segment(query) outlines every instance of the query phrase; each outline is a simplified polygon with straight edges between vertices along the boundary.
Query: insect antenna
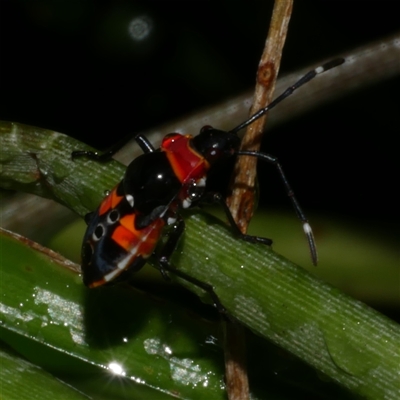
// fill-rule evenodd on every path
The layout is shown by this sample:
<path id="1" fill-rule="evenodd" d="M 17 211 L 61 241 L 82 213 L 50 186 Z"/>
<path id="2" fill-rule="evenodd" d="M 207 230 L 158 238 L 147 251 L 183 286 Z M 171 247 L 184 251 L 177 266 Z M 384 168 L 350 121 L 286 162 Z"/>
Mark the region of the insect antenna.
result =
<path id="1" fill-rule="evenodd" d="M 297 215 L 301 221 L 303 226 L 303 230 L 307 239 L 313 264 L 317 264 L 318 259 L 315 241 L 311 227 L 295 196 L 293 191 L 283 171 L 282 167 L 277 158 L 267 154 L 254 151 L 239 150 L 235 154 L 256 157 L 276 166 L 276 167 L 284 185 L 286 192 L 291 201 Z M 237 134 L 237 132 L 246 127 L 264 115 L 300 87 L 311 80 L 318 75 L 344 63 L 344 58 L 337 58 L 326 63 L 308 72 L 295 83 L 289 87 L 271 103 L 257 112 L 248 119 L 230 131 L 230 133 Z"/>
<path id="2" fill-rule="evenodd" d="M 289 96 L 296 90 L 303 85 L 311 80 L 315 77 L 320 74 L 344 63 L 346 61 L 342 58 L 337 58 L 326 63 L 312 70 L 307 73 L 294 84 L 286 89 L 286 90 L 268 105 L 260 110 L 245 121 L 233 129 L 228 132 L 232 133 L 236 133 L 242 129 L 246 127 L 264 115 L 282 101 Z"/>

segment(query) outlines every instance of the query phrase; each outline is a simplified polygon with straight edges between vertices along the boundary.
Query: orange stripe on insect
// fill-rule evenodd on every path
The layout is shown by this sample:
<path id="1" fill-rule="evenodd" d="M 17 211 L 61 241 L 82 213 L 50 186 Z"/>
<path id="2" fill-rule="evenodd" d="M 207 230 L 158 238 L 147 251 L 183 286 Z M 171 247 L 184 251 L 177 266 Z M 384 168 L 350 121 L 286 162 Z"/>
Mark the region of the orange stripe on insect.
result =
<path id="1" fill-rule="evenodd" d="M 135 219 L 136 215 L 133 213 L 129 214 L 127 214 L 122 217 L 119 222 L 120 224 L 133 233 L 138 236 L 142 233 L 141 232 L 135 229 Z"/>
<path id="2" fill-rule="evenodd" d="M 120 225 L 115 228 L 115 229 L 112 234 L 112 238 L 117 244 L 128 252 L 139 242 L 138 237 L 138 235 L 125 227 L 121 225 Z"/>
<path id="3" fill-rule="evenodd" d="M 112 234 L 112 239 L 128 252 L 129 252 L 141 241 L 141 237 L 143 232 L 135 229 L 135 213 L 124 215 L 120 220 L 118 225 Z"/>
<path id="4" fill-rule="evenodd" d="M 107 281 L 107 280 L 103 278 L 99 280 L 93 282 L 88 285 L 89 288 L 95 288 L 103 285 L 108 282 Z"/>
<path id="5" fill-rule="evenodd" d="M 135 227 L 135 220 L 136 216 L 133 212 L 132 214 L 128 214 L 121 218 L 119 222 L 119 226 L 115 229 L 112 235 L 113 240 L 126 251 L 132 254 L 145 257 L 150 256 L 162 233 L 162 227 L 166 224 L 161 218 L 155 221 L 147 227 L 137 230 Z"/>
<path id="6" fill-rule="evenodd" d="M 111 192 L 111 193 L 104 198 L 100 206 L 99 211 L 99 215 L 103 215 L 111 209 L 112 209 L 116 208 L 123 198 L 123 196 L 121 196 L 117 195 L 117 190 L 118 184 Z"/>
<path id="7" fill-rule="evenodd" d="M 158 242 L 162 234 L 162 229 L 165 225 L 165 221 L 160 218 L 155 221 L 148 227 L 143 229 L 144 236 L 141 244 L 139 253 L 145 258 L 149 257 L 153 253 L 154 249 Z"/>

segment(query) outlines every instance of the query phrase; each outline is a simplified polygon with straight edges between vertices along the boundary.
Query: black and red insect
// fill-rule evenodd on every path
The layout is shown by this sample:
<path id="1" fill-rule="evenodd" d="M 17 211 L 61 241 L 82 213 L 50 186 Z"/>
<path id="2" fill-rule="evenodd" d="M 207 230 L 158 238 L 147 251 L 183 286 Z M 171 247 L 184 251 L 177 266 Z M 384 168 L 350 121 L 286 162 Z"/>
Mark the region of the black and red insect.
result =
<path id="1" fill-rule="evenodd" d="M 189 208 L 206 201 L 219 203 L 224 210 L 235 234 L 243 240 L 271 245 L 270 239 L 241 234 L 221 194 L 209 191 L 206 184 L 208 175 L 231 157 L 244 155 L 257 157 L 276 166 L 297 215 L 302 222 L 309 245 L 313 263 L 317 264 L 317 253 L 311 228 L 295 197 L 281 166 L 276 158 L 264 153 L 239 150 L 240 141 L 237 132 L 255 121 L 301 86 L 319 74 L 343 63 L 344 59 L 336 59 L 309 72 L 266 107 L 262 109 L 240 125 L 228 132 L 215 129 L 209 126 L 203 127 L 197 136 L 185 135 L 174 133 L 165 136 L 159 149 L 155 149 L 143 135 L 137 135 L 135 139 L 143 151 L 142 155 L 133 160 L 127 168 L 123 179 L 105 198 L 96 211 L 86 216 L 88 227 L 84 236 L 82 248 L 82 270 L 84 284 L 92 288 L 106 284 L 142 268 L 149 257 L 154 254 L 156 246 L 162 236 L 165 225 L 173 228 L 160 252 L 156 255 L 161 273 L 166 277 L 166 272 L 170 272 L 191 282 L 209 292 L 218 308 L 223 312 L 223 307 L 220 303 L 210 284 L 202 282 L 171 266 L 169 260 L 184 229 L 184 222 L 179 213 L 181 209 Z M 100 161 L 108 161 L 117 149 L 102 154 L 78 150 L 72 153 L 73 158 L 84 156 Z"/>

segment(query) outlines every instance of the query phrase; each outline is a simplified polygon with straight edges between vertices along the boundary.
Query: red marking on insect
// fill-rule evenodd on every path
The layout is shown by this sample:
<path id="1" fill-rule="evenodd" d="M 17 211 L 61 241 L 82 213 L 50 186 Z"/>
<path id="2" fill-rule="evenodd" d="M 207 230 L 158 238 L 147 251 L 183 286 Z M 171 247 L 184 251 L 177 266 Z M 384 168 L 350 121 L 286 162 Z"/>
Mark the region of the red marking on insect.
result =
<path id="1" fill-rule="evenodd" d="M 195 181 L 205 176 L 210 166 L 207 160 L 192 147 L 191 142 L 192 136 L 188 135 L 181 135 L 176 133 L 172 133 L 164 137 L 160 149 L 165 152 L 169 162 L 176 176 L 183 185 L 186 181 L 190 179 Z"/>

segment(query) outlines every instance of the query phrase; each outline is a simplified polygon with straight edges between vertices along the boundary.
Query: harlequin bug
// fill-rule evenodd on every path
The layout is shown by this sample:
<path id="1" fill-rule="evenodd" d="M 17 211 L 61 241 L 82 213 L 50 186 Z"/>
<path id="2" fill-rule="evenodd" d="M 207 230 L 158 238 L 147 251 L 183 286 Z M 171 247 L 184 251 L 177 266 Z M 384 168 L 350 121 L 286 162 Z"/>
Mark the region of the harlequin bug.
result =
<path id="1" fill-rule="evenodd" d="M 172 231 L 158 256 L 159 268 L 163 276 L 170 272 L 208 291 L 220 311 L 224 311 L 211 285 L 200 281 L 171 266 L 169 260 L 184 229 L 184 222 L 179 213 L 181 209 L 193 207 L 201 202 L 208 201 L 219 203 L 224 210 L 235 234 L 243 240 L 269 245 L 273 242 L 269 239 L 242 234 L 235 222 L 221 194 L 208 191 L 206 185 L 207 177 L 212 170 L 230 157 L 244 155 L 256 157 L 276 166 L 283 183 L 297 215 L 302 222 L 309 246 L 313 263 L 317 264 L 317 255 L 315 243 L 311 228 L 297 201 L 279 162 L 274 156 L 258 152 L 239 150 L 240 141 L 237 132 L 255 121 L 304 84 L 319 74 L 343 63 L 344 59 L 336 59 L 309 72 L 266 107 L 232 130 L 227 132 L 215 129 L 209 126 L 203 127 L 197 136 L 172 133 L 165 136 L 159 149 L 155 149 L 143 135 L 138 135 L 134 138 L 143 151 L 142 155 L 133 160 L 127 168 L 123 179 L 105 198 L 96 211 L 85 216 L 88 226 L 83 239 L 82 252 L 82 270 L 84 284 L 91 288 L 103 285 L 123 276 L 128 272 L 136 271 L 143 267 L 147 259 L 153 254 L 163 232 L 163 228 L 168 225 L 172 226 Z M 71 154 L 73 158 L 83 156 L 100 161 L 107 161 L 119 148 L 115 148 L 109 152 L 101 154 L 84 151 L 76 151 Z"/>

